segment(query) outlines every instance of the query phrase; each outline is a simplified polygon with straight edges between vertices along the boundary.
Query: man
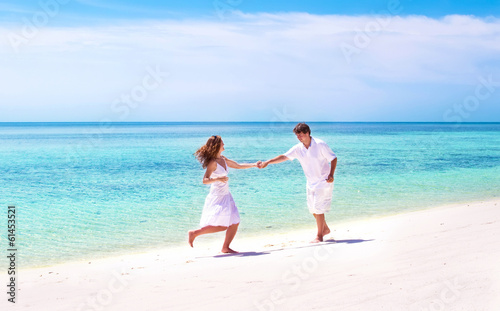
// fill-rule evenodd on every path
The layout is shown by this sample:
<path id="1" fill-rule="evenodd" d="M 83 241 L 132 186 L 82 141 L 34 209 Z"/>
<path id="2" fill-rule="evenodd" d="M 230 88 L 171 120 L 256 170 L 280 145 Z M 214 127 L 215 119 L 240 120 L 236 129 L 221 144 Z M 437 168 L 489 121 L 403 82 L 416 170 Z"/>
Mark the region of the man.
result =
<path id="1" fill-rule="evenodd" d="M 307 203 L 310 213 L 312 213 L 316 220 L 318 230 L 316 238 L 311 242 L 314 243 L 322 242 L 324 236 L 331 232 L 326 222 L 324 213 L 330 211 L 333 190 L 334 174 L 337 162 L 337 158 L 335 154 L 324 141 L 310 136 L 311 132 L 309 126 L 304 123 L 300 123 L 295 126 L 294 131 L 300 143 L 294 146 L 287 152 L 272 159 L 263 162 L 257 167 L 264 168 L 270 164 L 275 164 L 290 160 L 298 159 L 304 171 L 307 181 Z"/>

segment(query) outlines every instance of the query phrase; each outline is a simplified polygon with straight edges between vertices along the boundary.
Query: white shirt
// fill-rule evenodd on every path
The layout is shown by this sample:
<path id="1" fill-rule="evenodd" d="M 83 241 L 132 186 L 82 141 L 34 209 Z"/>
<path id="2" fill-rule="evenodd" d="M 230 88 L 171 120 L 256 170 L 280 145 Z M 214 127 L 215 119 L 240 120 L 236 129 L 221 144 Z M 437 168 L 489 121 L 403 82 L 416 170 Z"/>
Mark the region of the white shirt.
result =
<path id="1" fill-rule="evenodd" d="M 331 162 L 336 158 L 335 154 L 324 141 L 311 137 L 311 143 L 308 149 L 306 148 L 303 143 L 299 143 L 286 152 L 284 155 L 291 160 L 298 159 L 303 169 L 307 180 L 307 188 L 312 189 L 316 189 L 328 187 L 330 185 L 326 181 L 330 172 L 331 166 Z"/>

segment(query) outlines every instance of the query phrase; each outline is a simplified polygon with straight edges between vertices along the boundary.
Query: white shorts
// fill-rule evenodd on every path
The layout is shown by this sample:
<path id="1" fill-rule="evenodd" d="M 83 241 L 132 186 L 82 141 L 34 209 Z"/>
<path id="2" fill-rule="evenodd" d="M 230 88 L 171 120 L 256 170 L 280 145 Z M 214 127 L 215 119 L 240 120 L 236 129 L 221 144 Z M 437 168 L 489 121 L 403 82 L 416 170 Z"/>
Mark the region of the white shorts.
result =
<path id="1" fill-rule="evenodd" d="M 324 188 L 316 189 L 312 190 L 307 188 L 307 203 L 310 214 L 323 214 L 330 211 L 331 204 L 333 192 L 333 183 L 328 185 L 328 187 Z"/>

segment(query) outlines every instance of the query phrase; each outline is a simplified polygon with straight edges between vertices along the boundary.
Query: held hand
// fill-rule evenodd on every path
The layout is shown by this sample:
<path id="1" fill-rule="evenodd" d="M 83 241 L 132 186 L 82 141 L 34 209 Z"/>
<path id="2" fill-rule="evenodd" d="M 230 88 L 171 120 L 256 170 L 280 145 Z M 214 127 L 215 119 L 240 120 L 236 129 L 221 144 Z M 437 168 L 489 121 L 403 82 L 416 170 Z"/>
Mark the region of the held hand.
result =
<path id="1" fill-rule="evenodd" d="M 326 179 L 327 183 L 333 183 L 334 179 L 333 175 L 328 175 L 328 178 Z"/>
<path id="2" fill-rule="evenodd" d="M 265 162 L 259 161 L 260 162 L 260 166 L 258 166 L 259 169 L 263 169 L 263 168 L 267 167 L 268 163 L 269 164 L 266 160 Z"/>
<path id="3" fill-rule="evenodd" d="M 263 161 L 259 161 L 255 163 L 255 167 L 260 168 L 261 168 L 262 162 Z"/>
<path id="4" fill-rule="evenodd" d="M 218 181 L 226 183 L 227 182 L 229 178 L 226 176 L 222 176 L 224 177 L 220 177 L 219 176 Z"/>

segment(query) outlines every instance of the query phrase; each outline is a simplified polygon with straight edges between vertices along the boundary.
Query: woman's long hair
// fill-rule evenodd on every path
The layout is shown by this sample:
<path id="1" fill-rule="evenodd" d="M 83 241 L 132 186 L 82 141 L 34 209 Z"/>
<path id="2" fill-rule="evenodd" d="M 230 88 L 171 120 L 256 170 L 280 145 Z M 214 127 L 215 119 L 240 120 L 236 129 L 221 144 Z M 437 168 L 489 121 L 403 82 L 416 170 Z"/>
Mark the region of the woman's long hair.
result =
<path id="1" fill-rule="evenodd" d="M 216 158 L 220 150 L 222 140 L 220 136 L 216 135 L 213 136 L 212 136 L 207 140 L 206 144 L 199 148 L 194 154 L 197 159 L 202 165 L 203 168 L 206 168 L 210 162 Z"/>

